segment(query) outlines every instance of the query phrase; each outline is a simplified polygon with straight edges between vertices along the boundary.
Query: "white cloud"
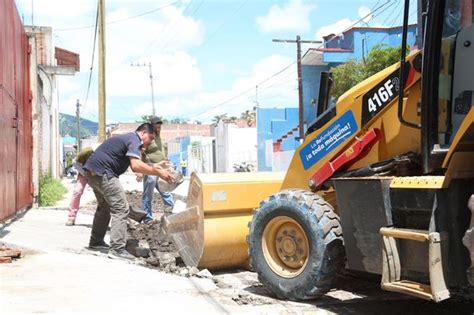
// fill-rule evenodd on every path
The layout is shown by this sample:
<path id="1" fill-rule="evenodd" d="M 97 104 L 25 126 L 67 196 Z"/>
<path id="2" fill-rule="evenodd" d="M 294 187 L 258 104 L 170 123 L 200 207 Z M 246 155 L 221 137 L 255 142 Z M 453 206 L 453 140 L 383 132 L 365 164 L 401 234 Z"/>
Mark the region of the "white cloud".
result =
<path id="1" fill-rule="evenodd" d="M 171 6 L 152 14 L 130 19 L 137 14 L 159 7 L 171 2 L 156 3 L 150 0 L 119 0 L 107 2 L 107 21 L 127 20 L 122 22 L 109 24 L 106 29 L 107 51 L 107 122 L 134 121 L 144 114 L 151 114 L 151 95 L 148 67 L 130 67 L 131 62 L 152 63 L 154 79 L 155 107 L 158 113 L 170 118 L 175 117 L 192 118 L 206 122 L 210 121 L 214 115 L 225 113 L 236 116 L 255 105 L 255 85 L 292 63 L 294 58 L 278 55 L 272 55 L 257 62 L 249 73 L 243 74 L 239 67 L 232 68 L 224 64 L 215 64 L 214 68 L 220 68 L 236 79 L 230 82 L 227 89 L 215 91 L 204 91 L 202 82 L 203 70 L 189 51 L 203 42 L 205 31 L 203 23 L 195 18 L 183 14 L 186 3 L 177 6 Z M 60 96 L 59 107 L 61 112 L 74 115 L 76 100 L 83 102 L 86 93 L 93 42 L 93 27 L 67 31 L 57 31 L 58 28 L 71 28 L 94 24 L 95 18 L 96 0 L 75 1 L 73 7 L 71 1 L 45 0 L 54 12 L 42 9 L 43 1 L 35 1 L 35 24 L 53 27 L 54 45 L 81 54 L 81 72 L 72 77 L 61 77 L 58 83 Z M 288 107 L 297 105 L 296 74 L 296 65 L 292 65 L 288 70 L 268 80 L 258 87 L 258 99 L 261 107 Z M 285 30 L 310 28 L 309 14 L 316 6 L 303 4 L 302 1 L 291 1 L 284 7 L 273 6 L 266 18 L 264 23 L 267 30 L 272 29 L 270 16 L 273 20 L 284 14 L 283 23 Z M 89 97 L 81 117 L 97 121 L 97 73 L 98 63 L 96 54 Z M 24 14 L 27 25 L 31 0 L 18 0 L 20 14 Z M 208 109 L 242 93 L 245 89 L 249 92 L 209 112 Z M 57 12 L 68 11 L 74 9 L 74 18 L 67 13 L 61 14 Z M 196 116 L 200 112 L 207 113 Z"/>
<path id="2" fill-rule="evenodd" d="M 200 90 L 202 86 L 200 70 L 197 68 L 195 59 L 183 51 L 174 53 L 162 54 L 150 56 L 146 58 L 152 65 L 154 92 L 157 98 L 164 95 L 177 94 L 182 95 Z M 115 71 L 111 72 L 107 75 L 107 84 L 108 92 L 116 96 L 149 96 L 151 93 L 148 62 L 141 62 L 139 66 L 127 64 L 123 64 L 117 67 Z"/>
<path id="3" fill-rule="evenodd" d="M 304 32 L 310 30 L 311 25 L 309 17 L 312 11 L 316 9 L 316 5 L 310 4 L 305 4 L 300 0 L 290 0 L 286 6 L 272 5 L 267 15 L 258 17 L 256 18 L 256 22 L 262 32 L 267 33 L 279 31 Z"/>
<path id="4" fill-rule="evenodd" d="M 358 10 L 358 15 L 361 21 L 354 21 L 348 18 L 341 19 L 334 23 L 329 25 L 324 26 L 319 28 L 315 35 L 316 39 L 321 39 L 325 36 L 332 34 L 338 34 L 346 30 L 350 27 L 354 26 L 355 27 L 359 26 L 382 27 L 386 26 L 380 23 L 370 24 L 369 23 L 374 18 L 373 14 L 370 15 L 371 9 L 365 6 L 361 6 Z M 360 22 L 356 24 L 356 22 Z"/>
<path id="5" fill-rule="evenodd" d="M 203 121 L 210 121 L 216 115 L 227 113 L 230 116 L 238 116 L 246 110 L 252 109 L 255 104 L 256 91 L 254 87 L 265 79 L 266 81 L 258 86 L 257 93 L 257 97 L 260 107 L 293 107 L 297 105 L 296 74 L 296 65 L 292 65 L 289 69 L 273 77 L 278 71 L 293 63 L 293 59 L 285 56 L 277 55 L 272 55 L 257 62 L 249 75 L 238 77 L 233 83 L 230 89 L 213 93 L 201 93 L 191 102 L 201 105 L 191 109 L 189 117 Z M 214 109 L 211 108 L 231 99 L 232 100 L 223 105 L 219 106 Z M 242 94 L 243 90 L 248 92 Z"/>
<path id="6" fill-rule="evenodd" d="M 203 22 L 185 14 L 184 10 L 191 0 L 180 1 L 177 5 L 166 6 L 174 1 L 164 0 L 116 0 L 106 2 L 106 53 L 107 121 L 132 121 L 136 120 L 134 109 L 144 108 L 148 114 L 151 107 L 151 92 L 148 67 L 131 67 L 130 63 L 152 63 L 153 67 L 155 100 L 157 104 L 163 105 L 167 99 L 179 99 L 188 94 L 202 89 L 201 74 L 195 59 L 189 54 L 189 50 L 202 44 L 205 31 Z M 94 27 L 87 27 L 95 24 L 97 0 L 68 1 L 58 0 L 34 1 L 34 25 L 50 26 L 53 30 L 53 45 L 78 53 L 81 60 L 81 72 L 72 77 L 61 77 L 58 82 L 60 97 L 59 104 L 61 112 L 74 115 L 76 100 L 85 101 L 94 36 Z M 85 118 L 97 120 L 97 72 L 98 64 L 96 51 L 90 92 L 86 107 L 82 113 Z M 25 24 L 31 24 L 31 0 L 17 0 L 18 12 L 25 17 Z M 161 7 L 165 8 L 142 16 L 135 16 Z"/>
<path id="7" fill-rule="evenodd" d="M 30 0 L 16 0 L 17 6 L 20 12 L 24 14 L 26 24 L 31 24 L 31 12 L 33 11 L 34 25 L 46 25 L 47 21 L 52 17 L 61 17 L 65 22 L 69 21 L 70 24 L 72 17 L 76 21 L 77 17 L 88 15 L 95 19 L 95 12 L 97 1 L 95 0 L 68 1 L 52 0 L 31 1 Z"/>
<path id="8" fill-rule="evenodd" d="M 179 117 L 205 122 L 211 122 L 214 116 L 226 113 L 230 116 L 238 116 L 246 110 L 251 109 L 255 106 L 255 85 L 268 78 L 294 61 L 290 58 L 285 56 L 276 55 L 272 55 L 257 62 L 250 73 L 235 80 L 229 89 L 212 92 L 202 91 L 197 91 L 184 97 L 177 94 L 163 96 L 155 101 L 155 108 L 158 114 L 162 114 L 169 118 Z M 296 74 L 296 65 L 294 65 L 286 71 L 270 79 L 258 87 L 258 99 L 260 107 L 293 107 L 297 105 Z M 151 109 L 151 101 L 145 101 L 133 107 L 132 112 L 137 117 L 150 113 Z M 216 106 L 232 98 L 232 101 L 220 106 Z M 237 98 L 234 98 L 246 90 L 250 90 Z"/>
<path id="9" fill-rule="evenodd" d="M 332 24 L 325 26 L 321 27 L 316 33 L 315 35 L 317 39 L 322 39 L 324 35 L 325 36 L 332 34 L 338 34 L 345 30 L 353 24 L 355 22 L 347 18 L 338 21 Z"/>

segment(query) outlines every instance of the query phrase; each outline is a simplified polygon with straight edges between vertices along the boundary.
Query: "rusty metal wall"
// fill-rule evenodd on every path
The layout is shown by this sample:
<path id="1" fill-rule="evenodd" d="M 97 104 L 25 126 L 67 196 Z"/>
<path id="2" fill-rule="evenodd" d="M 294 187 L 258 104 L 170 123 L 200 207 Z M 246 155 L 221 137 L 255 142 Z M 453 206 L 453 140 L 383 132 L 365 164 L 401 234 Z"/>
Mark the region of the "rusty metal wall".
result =
<path id="1" fill-rule="evenodd" d="M 12 216 L 18 211 L 32 205 L 32 126 L 29 71 L 28 39 L 16 8 L 14 0 L 1 0 L 0 5 L 0 159 L 1 163 L 0 172 L 0 222 Z"/>

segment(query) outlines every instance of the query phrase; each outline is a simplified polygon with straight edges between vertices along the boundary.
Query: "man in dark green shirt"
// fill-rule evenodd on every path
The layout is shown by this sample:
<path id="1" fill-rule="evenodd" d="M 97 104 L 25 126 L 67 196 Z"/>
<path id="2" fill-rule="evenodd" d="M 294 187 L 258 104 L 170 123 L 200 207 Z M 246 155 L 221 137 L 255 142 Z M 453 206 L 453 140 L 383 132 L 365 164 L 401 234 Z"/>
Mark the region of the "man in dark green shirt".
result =
<path id="1" fill-rule="evenodd" d="M 145 218 L 145 222 L 153 220 L 152 202 L 155 187 L 160 194 L 165 204 L 171 207 L 174 207 L 174 199 L 170 192 L 160 191 L 158 184 L 158 177 L 153 175 L 145 175 L 143 179 L 142 209 L 147 213 Z M 151 164 L 159 163 L 166 160 L 160 135 L 162 123 L 164 122 L 158 117 L 154 116 L 150 118 L 150 123 L 154 126 L 156 134 L 155 140 L 150 144 L 148 146 L 144 153 L 144 159 L 146 163 L 153 163 Z"/>

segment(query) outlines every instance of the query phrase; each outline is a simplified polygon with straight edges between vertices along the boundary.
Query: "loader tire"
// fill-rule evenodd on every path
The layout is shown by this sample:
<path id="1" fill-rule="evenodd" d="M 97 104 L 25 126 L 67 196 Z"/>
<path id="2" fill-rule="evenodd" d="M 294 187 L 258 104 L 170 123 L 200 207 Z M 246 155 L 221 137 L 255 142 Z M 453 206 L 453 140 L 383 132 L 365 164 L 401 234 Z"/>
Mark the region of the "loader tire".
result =
<path id="1" fill-rule="evenodd" d="M 334 287 L 337 276 L 344 267 L 345 255 L 342 233 L 339 217 L 335 214 L 331 205 L 318 195 L 304 190 L 288 189 L 271 196 L 260 204 L 249 225 L 249 235 L 247 239 L 251 266 L 258 274 L 259 281 L 280 299 L 299 300 L 315 299 Z"/>

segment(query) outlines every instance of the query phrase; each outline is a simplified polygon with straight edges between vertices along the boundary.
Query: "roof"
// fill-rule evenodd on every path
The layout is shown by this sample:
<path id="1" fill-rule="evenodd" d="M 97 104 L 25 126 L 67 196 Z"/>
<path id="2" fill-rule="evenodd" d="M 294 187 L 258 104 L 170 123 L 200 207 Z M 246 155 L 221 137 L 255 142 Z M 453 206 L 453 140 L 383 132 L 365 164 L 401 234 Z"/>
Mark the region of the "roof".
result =
<path id="1" fill-rule="evenodd" d="M 352 52 L 354 51 L 350 49 L 336 48 L 310 48 L 310 50 L 312 50 L 324 52 Z"/>
<path id="2" fill-rule="evenodd" d="M 336 34 L 329 34 L 325 36 L 323 36 L 324 41 L 329 41 L 332 37 L 338 37 L 342 34 L 345 34 L 356 31 L 391 31 L 395 30 L 402 29 L 402 26 L 386 27 L 369 27 L 365 26 L 363 27 L 353 27 L 344 31 L 340 34 L 336 36 Z M 409 28 L 417 27 L 417 24 L 409 24 L 408 27 Z"/>
<path id="3" fill-rule="evenodd" d="M 55 48 L 55 57 L 57 61 L 57 65 L 60 66 L 70 66 L 74 67 L 75 71 L 80 71 L 80 59 L 79 54 L 72 52 L 62 48 L 56 47 Z"/>
<path id="4" fill-rule="evenodd" d="M 207 124 L 162 124 L 160 136 L 165 143 L 170 141 L 176 138 L 188 136 L 211 136 L 211 125 Z M 112 136 L 129 132 L 133 132 L 141 123 L 119 123 L 110 131 Z"/>

